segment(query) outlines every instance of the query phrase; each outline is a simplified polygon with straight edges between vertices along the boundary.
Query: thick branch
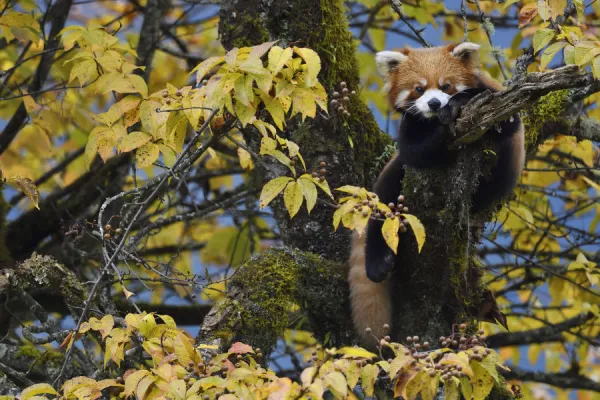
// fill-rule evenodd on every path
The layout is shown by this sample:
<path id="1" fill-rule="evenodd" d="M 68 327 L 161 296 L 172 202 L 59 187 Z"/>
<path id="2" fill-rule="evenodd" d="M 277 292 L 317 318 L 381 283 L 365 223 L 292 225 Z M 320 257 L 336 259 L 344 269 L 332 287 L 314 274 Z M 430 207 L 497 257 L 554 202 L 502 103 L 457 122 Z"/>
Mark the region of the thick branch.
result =
<path id="1" fill-rule="evenodd" d="M 459 138 L 455 143 L 455 147 L 475 141 L 480 138 L 487 129 L 532 105 L 543 96 L 553 91 L 577 88 L 589 87 L 589 92 L 600 90 L 600 81 L 594 80 L 591 74 L 582 74 L 574 64 L 547 72 L 527 74 L 503 92 L 492 93 L 488 92 L 478 95 L 462 109 L 461 116 L 456 122 L 455 129 Z"/>
<path id="2" fill-rule="evenodd" d="M 536 329 L 518 332 L 506 332 L 490 335 L 486 341 L 487 345 L 491 347 L 499 347 L 525 345 L 533 343 L 539 343 L 553 341 L 562 341 L 562 333 L 571 329 L 582 325 L 595 316 L 591 313 L 584 313 L 557 324 L 549 325 Z"/>
<path id="3" fill-rule="evenodd" d="M 521 381 L 529 381 L 543 383 L 565 389 L 577 389 L 588 390 L 596 392 L 600 392 L 600 383 L 594 381 L 582 375 L 569 373 L 558 373 L 554 374 L 541 372 L 525 371 L 517 367 L 511 367 L 511 371 L 503 371 L 503 376 L 507 379 L 513 379 Z"/>

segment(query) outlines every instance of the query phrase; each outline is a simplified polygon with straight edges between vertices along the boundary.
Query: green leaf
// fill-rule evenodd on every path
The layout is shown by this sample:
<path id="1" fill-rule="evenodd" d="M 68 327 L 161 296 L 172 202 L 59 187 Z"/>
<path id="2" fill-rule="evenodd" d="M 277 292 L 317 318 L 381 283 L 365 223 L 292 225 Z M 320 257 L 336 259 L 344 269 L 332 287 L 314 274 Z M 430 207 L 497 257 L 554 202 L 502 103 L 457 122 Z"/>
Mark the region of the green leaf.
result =
<path id="1" fill-rule="evenodd" d="M 383 224 L 382 229 L 382 233 L 385 240 L 388 246 L 393 250 L 394 254 L 397 254 L 398 245 L 399 241 L 399 237 L 398 233 L 400 225 L 400 220 L 397 216 L 393 218 L 386 218 Z"/>
<path id="2" fill-rule="evenodd" d="M 261 192 L 259 203 L 261 209 L 267 206 L 286 186 L 293 179 L 289 177 L 278 177 L 266 183 L 263 188 Z"/>
<path id="3" fill-rule="evenodd" d="M 71 83 L 74 79 L 78 79 L 80 86 L 82 86 L 91 81 L 95 79 L 98 75 L 96 62 L 93 60 L 85 60 L 79 62 L 75 64 L 71 70 L 69 81 Z"/>
<path id="4" fill-rule="evenodd" d="M 575 47 L 574 55 L 574 59 L 575 63 L 579 66 L 583 66 L 592 60 L 596 56 L 600 55 L 600 47 L 594 42 L 587 41 L 578 43 Z"/>
<path id="5" fill-rule="evenodd" d="M 566 46 L 567 42 L 557 42 L 548 46 L 543 53 L 541 57 L 540 65 L 540 69 L 545 69 L 550 62 L 554 57 L 562 48 Z"/>
<path id="6" fill-rule="evenodd" d="M 293 55 L 293 50 L 289 47 L 284 49 L 278 46 L 275 46 L 270 49 L 268 56 L 268 68 L 274 76 L 281 70 Z"/>
<path id="7" fill-rule="evenodd" d="M 596 56 L 598 57 L 595 57 L 591 65 L 592 65 L 592 69 L 593 75 L 596 79 L 600 79 L 600 56 Z"/>
<path id="8" fill-rule="evenodd" d="M 556 35 L 556 31 L 553 29 L 549 29 L 541 29 L 536 31 L 534 35 L 533 40 L 534 51 L 536 53 L 549 44 Z"/>
<path id="9" fill-rule="evenodd" d="M 306 174 L 300 177 L 297 181 L 301 187 L 303 195 L 306 200 L 306 205 L 309 215 L 316 203 L 318 196 L 316 186 L 312 180 L 310 175 Z"/>
<path id="10" fill-rule="evenodd" d="M 418 252 L 420 252 L 425 242 L 426 236 L 425 229 L 420 220 L 416 216 L 409 214 L 402 214 L 400 215 L 406 219 L 410 225 L 417 241 L 418 247 Z"/>
<path id="11" fill-rule="evenodd" d="M 303 200 L 303 195 L 302 188 L 298 182 L 292 180 L 286 187 L 284 193 L 284 203 L 286 207 L 291 219 L 295 216 L 301 207 Z"/>
<path id="12" fill-rule="evenodd" d="M 118 143 L 117 148 L 118 152 L 129 152 L 136 149 L 145 144 L 153 138 L 146 133 L 140 131 L 136 131 L 132 132 L 126 136 Z"/>

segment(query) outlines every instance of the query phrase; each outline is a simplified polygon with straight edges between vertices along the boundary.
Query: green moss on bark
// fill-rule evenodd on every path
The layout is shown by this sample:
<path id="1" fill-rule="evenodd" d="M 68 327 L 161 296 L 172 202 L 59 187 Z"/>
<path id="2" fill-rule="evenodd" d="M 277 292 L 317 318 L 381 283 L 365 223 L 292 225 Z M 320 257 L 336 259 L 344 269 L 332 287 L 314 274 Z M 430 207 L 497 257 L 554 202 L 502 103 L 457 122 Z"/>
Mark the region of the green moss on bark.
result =
<path id="1" fill-rule="evenodd" d="M 561 121 L 563 120 L 565 105 L 569 96 L 569 90 L 558 90 L 550 93 L 540 98 L 535 105 L 523 113 L 522 119 L 525 126 L 525 136 L 526 140 L 525 145 L 527 151 L 531 151 L 537 148 L 539 144 L 538 139 L 544 124 Z"/>
<path id="2" fill-rule="evenodd" d="M 352 331 L 349 321 L 348 293 L 346 287 L 346 269 L 344 264 L 325 260 L 319 256 L 306 252 L 292 251 L 286 248 L 273 248 L 246 263 L 231 279 L 228 297 L 215 306 L 210 333 L 203 325 L 205 340 L 207 336 L 226 340 L 240 340 L 260 348 L 267 353 L 271 351 L 277 340 L 289 325 L 288 314 L 295 305 L 299 306 L 304 312 L 317 338 L 331 337 L 332 343 L 341 344 L 351 339 Z"/>

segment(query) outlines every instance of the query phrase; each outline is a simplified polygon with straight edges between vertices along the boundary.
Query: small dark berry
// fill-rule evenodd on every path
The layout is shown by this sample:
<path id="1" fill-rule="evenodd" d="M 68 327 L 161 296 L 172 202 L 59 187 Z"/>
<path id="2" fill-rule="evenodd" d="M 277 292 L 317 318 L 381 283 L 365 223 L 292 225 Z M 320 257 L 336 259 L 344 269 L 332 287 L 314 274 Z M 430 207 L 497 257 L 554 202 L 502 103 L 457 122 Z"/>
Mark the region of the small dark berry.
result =
<path id="1" fill-rule="evenodd" d="M 348 96 L 344 96 L 342 99 L 342 102 L 343 100 L 346 104 L 347 103 L 351 100 L 350 99 Z"/>
<path id="2" fill-rule="evenodd" d="M 321 176 L 320 178 L 319 176 L 319 182 L 324 182 L 325 180 L 325 178 Z"/>
<path id="3" fill-rule="evenodd" d="M 111 239 L 111 235 L 108 233 L 107 232 L 104 236 L 105 239 Z"/>
<path id="4" fill-rule="evenodd" d="M 412 343 L 413 342 L 413 338 L 411 337 L 407 337 L 406 340 L 408 343 Z"/>
<path id="5" fill-rule="evenodd" d="M 330 103 L 332 107 L 337 107 L 339 103 L 338 100 L 334 99 L 333 98 Z"/>
<path id="6" fill-rule="evenodd" d="M 347 88 L 344 87 L 342 90 L 342 94 L 346 95 L 349 92 Z"/>
<path id="7" fill-rule="evenodd" d="M 367 327 L 365 330 L 366 334 L 370 334 L 372 331 L 370 327 Z"/>
<path id="8" fill-rule="evenodd" d="M 383 330 L 385 331 L 389 331 L 390 329 L 390 325 L 388 324 L 384 324 L 383 326 Z"/>
<path id="9" fill-rule="evenodd" d="M 355 90 L 352 90 L 351 93 L 352 95 L 356 95 L 357 94 Z"/>
<path id="10" fill-rule="evenodd" d="M 323 161 L 321 161 L 319 165 L 321 166 L 319 167 L 326 167 L 327 165 L 327 163 Z"/>
<path id="11" fill-rule="evenodd" d="M 340 106 L 339 108 L 338 106 L 338 112 L 340 112 L 340 113 L 344 112 L 344 108 Z"/>
<path id="12" fill-rule="evenodd" d="M 385 336 L 384 339 L 385 341 L 390 342 L 391 340 L 390 336 Z"/>
<path id="13" fill-rule="evenodd" d="M 462 330 L 466 329 L 466 325 L 467 324 L 463 323 L 459 325 L 459 329 Z"/>
<path id="14" fill-rule="evenodd" d="M 177 90 L 176 93 L 177 96 L 182 96 L 183 95 L 181 90 Z"/>
<path id="15" fill-rule="evenodd" d="M 325 175 L 327 173 L 326 169 L 320 169 L 319 172 L 320 175 Z"/>
<path id="16" fill-rule="evenodd" d="M 115 233 L 120 234 L 122 233 L 122 229 L 121 228 L 117 228 L 115 231 Z"/>
<path id="17" fill-rule="evenodd" d="M 392 202 L 388 203 L 388 207 L 393 210 L 395 207 L 394 203 L 390 203 Z"/>
<path id="18" fill-rule="evenodd" d="M 312 172 L 312 177 L 317 178 L 318 177 L 318 173 L 316 172 Z"/>
<path id="19" fill-rule="evenodd" d="M 111 225 L 107 224 L 106 226 L 105 224 L 105 230 L 110 231 L 112 229 Z"/>
<path id="20" fill-rule="evenodd" d="M 409 208 L 405 206 L 405 208 L 404 206 L 402 210 L 404 213 L 408 213 L 409 209 Z"/>
<path id="21" fill-rule="evenodd" d="M 334 99 L 339 97 L 340 95 L 340 93 L 336 91 L 334 91 L 332 95 Z"/>
<path id="22" fill-rule="evenodd" d="M 465 337 L 461 337 L 459 340 L 461 344 L 462 344 L 466 343 L 467 339 Z"/>
<path id="23" fill-rule="evenodd" d="M 400 195 L 398 198 L 398 202 L 403 203 L 405 199 L 404 195 Z"/>
<path id="24" fill-rule="evenodd" d="M 341 81 L 343 82 L 340 82 L 340 87 L 342 88 L 346 88 L 347 86 L 346 82 L 345 81 Z"/>
<path id="25" fill-rule="evenodd" d="M 190 297 L 193 299 L 194 299 L 198 296 L 194 293 L 192 293 Z"/>

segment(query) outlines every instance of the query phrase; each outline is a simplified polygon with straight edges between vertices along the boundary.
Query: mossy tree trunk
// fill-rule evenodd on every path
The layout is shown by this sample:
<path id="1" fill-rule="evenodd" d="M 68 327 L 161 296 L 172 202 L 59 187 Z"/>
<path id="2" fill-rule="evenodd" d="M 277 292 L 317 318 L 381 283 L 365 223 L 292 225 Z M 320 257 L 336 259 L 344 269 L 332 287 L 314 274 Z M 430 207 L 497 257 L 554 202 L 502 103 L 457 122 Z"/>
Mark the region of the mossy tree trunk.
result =
<path id="1" fill-rule="evenodd" d="M 480 148 L 463 152 L 457 165 L 450 170 L 425 172 L 407 171 L 404 193 L 409 206 L 426 226 L 427 242 L 421 254 L 416 255 L 416 245 L 410 233 L 402 235 L 404 261 L 396 270 L 393 278 L 395 303 L 394 334 L 396 338 L 409 334 L 417 334 L 429 340 L 449 332 L 452 325 L 477 308 L 482 292 L 479 288 L 477 269 L 472 260 L 474 241 L 470 236 L 467 198 L 471 197 L 479 170 Z M 221 5 L 220 34 L 225 49 L 253 45 L 272 40 L 279 40 L 279 46 L 297 45 L 309 47 L 318 52 L 322 62 L 321 80 L 330 95 L 341 81 L 345 81 L 351 90 L 358 90 L 360 82 L 355 54 L 355 45 L 348 27 L 342 0 L 294 0 L 287 2 L 274 2 L 267 0 L 224 0 Z M 350 117 L 340 117 L 335 111 L 304 122 L 290 121 L 287 135 L 299 145 L 310 172 L 317 169 L 321 161 L 327 162 L 327 180 L 332 188 L 347 184 L 370 187 L 374 176 L 369 173 L 391 139 L 380 131 L 369 109 L 355 97 L 349 106 Z M 350 232 L 342 228 L 335 233 L 332 226 L 333 209 L 322 204 L 317 205 L 310 216 L 304 210 L 291 221 L 282 201 L 273 201 L 272 207 L 279 226 L 284 244 L 294 250 L 309 252 L 328 260 L 343 261 L 348 257 Z M 232 284 L 233 296 L 216 307 L 205 323 L 201 338 L 205 340 L 224 334 L 223 330 L 235 329 L 238 338 L 251 340 L 254 334 L 239 329 L 251 316 L 246 313 L 230 313 L 240 305 L 240 292 L 245 286 L 238 276 Z M 272 178 L 286 174 L 286 168 L 274 162 L 257 169 L 257 184 L 262 184 Z M 241 268 L 254 272 L 242 275 L 258 280 L 251 286 L 262 285 L 258 279 L 264 275 L 264 268 L 273 264 L 258 257 Z M 327 308 L 327 312 L 348 316 L 347 302 L 325 295 L 319 299 L 340 306 Z M 347 289 L 341 290 L 336 285 L 345 285 L 345 280 L 330 279 L 330 293 L 347 296 Z M 312 283 L 306 277 L 319 273 L 305 267 L 301 276 L 295 275 L 296 285 Z M 252 301 L 252 316 L 265 318 L 264 308 Z M 257 149 L 256 134 L 245 132 L 247 140 Z M 289 299 L 280 293 L 270 292 L 285 304 Z M 320 271 L 323 280 L 331 270 L 326 268 Z M 348 338 L 347 333 L 335 332 L 337 338 Z M 336 328 L 346 330 L 349 324 L 340 324 Z M 286 262 L 277 262 L 278 267 L 286 269 Z M 271 313 L 270 318 L 282 318 Z"/>

